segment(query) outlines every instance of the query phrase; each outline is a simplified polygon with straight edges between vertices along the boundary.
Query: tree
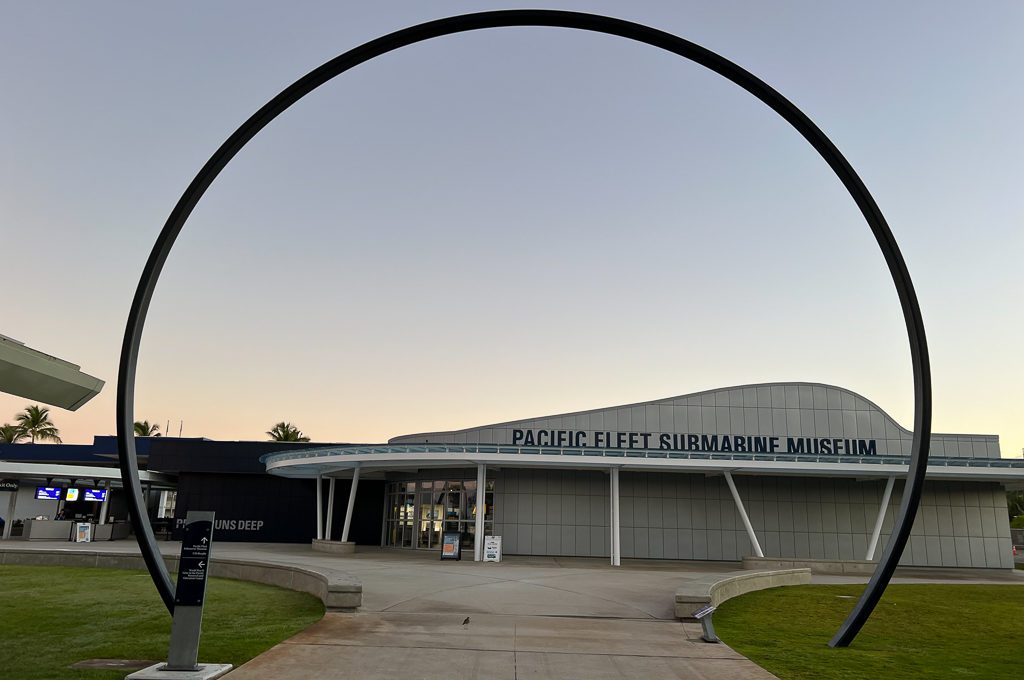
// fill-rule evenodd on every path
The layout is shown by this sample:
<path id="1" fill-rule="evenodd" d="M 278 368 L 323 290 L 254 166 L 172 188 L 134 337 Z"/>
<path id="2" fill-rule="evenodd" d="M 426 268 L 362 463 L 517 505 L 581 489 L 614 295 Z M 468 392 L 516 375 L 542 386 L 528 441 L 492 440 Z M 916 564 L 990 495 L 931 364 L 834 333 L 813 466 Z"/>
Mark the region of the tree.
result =
<path id="1" fill-rule="evenodd" d="M 5 424 L 0 427 L 0 443 L 18 443 L 22 440 L 28 438 L 28 435 L 19 425 Z"/>
<path id="2" fill-rule="evenodd" d="M 1012 521 L 1015 517 L 1024 516 L 1024 491 L 1018 490 L 1014 491 L 1007 491 L 1007 506 L 1010 518 Z"/>
<path id="3" fill-rule="evenodd" d="M 301 431 L 289 423 L 283 421 L 274 425 L 272 429 L 266 432 L 272 441 L 297 442 L 309 442 L 310 438 L 303 435 Z"/>
<path id="4" fill-rule="evenodd" d="M 37 440 L 50 441 L 57 443 L 62 443 L 58 429 L 50 419 L 49 414 L 49 409 L 36 405 L 26 406 L 24 413 L 18 414 L 15 418 L 17 424 L 30 438 L 32 443 L 36 443 Z"/>
<path id="5" fill-rule="evenodd" d="M 152 436 L 161 436 L 159 432 L 159 427 L 157 423 L 150 424 L 148 420 L 143 421 L 135 421 L 134 426 L 134 432 L 135 436 L 147 437 Z"/>

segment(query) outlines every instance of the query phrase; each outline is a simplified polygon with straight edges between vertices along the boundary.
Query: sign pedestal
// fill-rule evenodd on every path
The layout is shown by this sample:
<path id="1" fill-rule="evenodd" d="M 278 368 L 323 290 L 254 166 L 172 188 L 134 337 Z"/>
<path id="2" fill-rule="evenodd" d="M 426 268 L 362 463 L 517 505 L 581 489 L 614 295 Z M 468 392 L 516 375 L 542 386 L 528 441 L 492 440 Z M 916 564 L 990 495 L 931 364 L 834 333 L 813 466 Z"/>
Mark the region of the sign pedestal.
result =
<path id="1" fill-rule="evenodd" d="M 126 676 L 126 680 L 214 680 L 226 675 L 234 667 L 230 664 L 198 664 L 196 670 L 192 671 L 168 670 L 165 663 L 159 663 Z"/>
<path id="2" fill-rule="evenodd" d="M 128 675 L 126 680 L 212 680 L 228 673 L 232 668 L 232 664 L 197 664 L 203 607 L 205 597 L 215 512 L 188 511 L 179 561 L 178 578 L 175 594 L 175 603 L 169 649 L 168 662 L 155 665 Z"/>

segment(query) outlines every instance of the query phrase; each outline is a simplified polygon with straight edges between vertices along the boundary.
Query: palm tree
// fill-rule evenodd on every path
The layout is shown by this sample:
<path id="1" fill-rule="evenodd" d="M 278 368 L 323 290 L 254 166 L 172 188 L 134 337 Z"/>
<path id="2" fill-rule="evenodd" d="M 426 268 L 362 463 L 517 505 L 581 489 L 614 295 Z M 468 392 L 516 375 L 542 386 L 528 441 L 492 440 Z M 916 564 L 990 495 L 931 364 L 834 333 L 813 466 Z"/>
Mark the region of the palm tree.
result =
<path id="1" fill-rule="evenodd" d="M 27 433 L 18 425 L 5 424 L 0 427 L 0 443 L 18 443 L 22 440 L 28 437 Z"/>
<path id="2" fill-rule="evenodd" d="M 48 408 L 33 405 L 26 407 L 24 412 L 18 414 L 15 418 L 18 425 L 30 438 L 32 443 L 36 443 L 37 439 L 44 441 L 52 441 L 56 443 L 62 443 L 58 429 L 50 419 Z"/>
<path id="3" fill-rule="evenodd" d="M 272 429 L 265 434 L 270 435 L 271 441 L 298 442 L 309 442 L 310 438 L 303 435 L 301 431 L 289 423 L 283 421 L 274 425 Z"/>
<path id="4" fill-rule="evenodd" d="M 148 420 L 143 421 L 134 421 L 134 432 L 135 436 L 145 437 L 154 436 L 161 436 L 159 432 L 159 427 L 157 423 L 150 424 Z"/>

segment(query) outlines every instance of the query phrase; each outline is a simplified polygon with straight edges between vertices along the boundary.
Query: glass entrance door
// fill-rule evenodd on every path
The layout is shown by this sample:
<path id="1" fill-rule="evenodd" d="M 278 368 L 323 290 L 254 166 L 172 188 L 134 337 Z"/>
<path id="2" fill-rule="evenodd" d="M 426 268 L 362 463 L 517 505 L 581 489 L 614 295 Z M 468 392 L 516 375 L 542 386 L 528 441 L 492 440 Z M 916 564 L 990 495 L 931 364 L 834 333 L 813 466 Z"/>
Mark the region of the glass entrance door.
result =
<path id="1" fill-rule="evenodd" d="M 464 548 L 473 548 L 477 507 L 476 480 L 430 480 L 426 481 L 392 483 L 387 486 L 387 503 L 385 545 L 433 550 L 440 550 L 444 532 L 462 532 Z M 488 482 L 485 499 L 485 535 L 490 534 L 493 523 L 493 482 Z"/>
<path id="2" fill-rule="evenodd" d="M 385 541 L 387 545 L 412 548 L 414 544 L 416 500 L 414 484 L 400 484 L 389 486 L 387 512 L 385 517 L 386 521 Z"/>
<path id="3" fill-rule="evenodd" d="M 442 524 L 444 513 L 442 502 L 445 481 L 423 481 L 418 483 L 419 488 L 417 508 L 419 513 L 418 524 L 417 542 L 416 547 L 423 549 L 440 549 Z"/>

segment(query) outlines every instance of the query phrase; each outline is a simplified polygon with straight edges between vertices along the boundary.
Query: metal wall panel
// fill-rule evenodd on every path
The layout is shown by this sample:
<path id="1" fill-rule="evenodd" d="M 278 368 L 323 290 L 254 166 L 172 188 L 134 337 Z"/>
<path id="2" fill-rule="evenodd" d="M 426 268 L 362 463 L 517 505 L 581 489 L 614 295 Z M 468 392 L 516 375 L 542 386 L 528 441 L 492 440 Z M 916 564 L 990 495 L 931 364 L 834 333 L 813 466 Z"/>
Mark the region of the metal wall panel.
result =
<path id="1" fill-rule="evenodd" d="M 585 432 L 588 442 L 594 442 L 596 432 L 649 432 L 656 443 L 660 434 L 704 434 L 853 439 L 876 439 L 879 455 L 908 455 L 912 435 L 880 408 L 857 394 L 842 388 L 808 383 L 776 383 L 728 388 L 631 405 L 515 421 L 457 431 L 425 433 L 394 437 L 392 443 L 483 443 L 512 444 L 513 430 L 568 430 Z M 993 435 L 932 434 L 932 449 L 935 456 L 975 458 L 1000 458 L 998 437 Z"/>
<path id="2" fill-rule="evenodd" d="M 622 554 L 626 558 L 736 561 L 753 552 L 723 478 L 699 474 L 620 472 L 620 510 Z M 766 555 L 778 557 L 863 560 L 884 489 L 884 480 L 761 477 L 735 476 L 735 482 Z M 495 474 L 496 533 L 505 536 L 505 550 L 510 554 L 609 556 L 609 476 L 603 472 L 505 468 Z M 1013 568 L 1004 490 L 997 483 L 927 482 L 911 541 L 900 563 L 905 566 Z M 902 483 L 898 482 L 889 502 L 876 558 L 886 543 L 900 499 Z"/>

